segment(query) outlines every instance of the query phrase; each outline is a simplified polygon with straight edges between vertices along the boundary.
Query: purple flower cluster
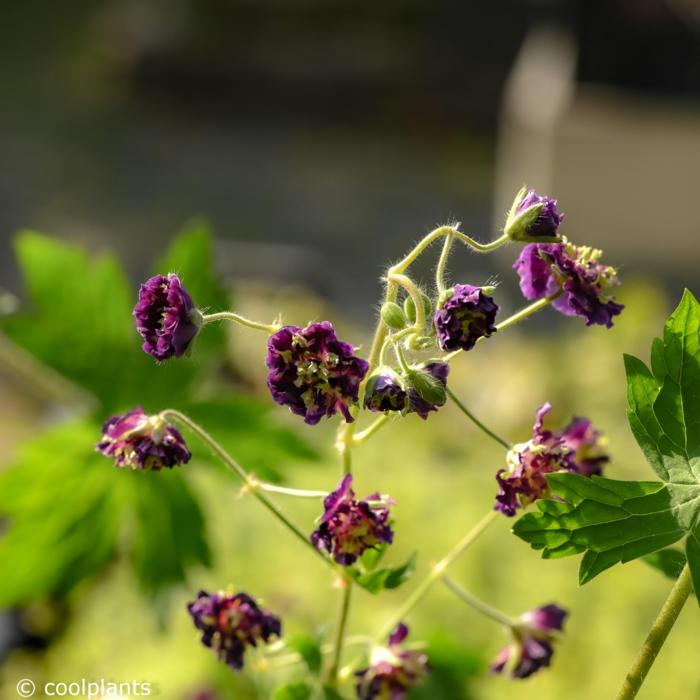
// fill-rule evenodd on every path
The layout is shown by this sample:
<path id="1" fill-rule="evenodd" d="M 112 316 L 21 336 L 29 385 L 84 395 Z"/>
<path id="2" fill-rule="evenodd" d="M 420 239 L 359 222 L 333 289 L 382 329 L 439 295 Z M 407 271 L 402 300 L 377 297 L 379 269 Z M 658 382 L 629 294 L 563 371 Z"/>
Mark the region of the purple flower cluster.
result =
<path id="1" fill-rule="evenodd" d="M 202 633 L 201 641 L 206 646 L 214 650 L 219 658 L 236 671 L 243 668 L 244 653 L 247 646 L 256 647 L 259 642 L 268 643 L 272 638 L 281 636 L 281 623 L 278 617 L 262 609 L 252 597 L 242 592 L 233 595 L 222 592 L 211 594 L 200 591 L 196 600 L 187 606 L 195 625 Z"/>
<path id="2" fill-rule="evenodd" d="M 487 337 L 496 331 L 495 320 L 499 307 L 489 295 L 485 294 L 482 288 L 464 284 L 459 284 L 454 286 L 446 300 L 442 301 L 434 316 L 434 323 L 440 348 L 445 351 L 462 350 L 470 350 L 481 337 Z"/>
<path id="3" fill-rule="evenodd" d="M 324 415 L 329 417 L 340 411 L 348 423 L 353 421 L 348 407 L 358 401 L 358 389 L 368 369 L 368 363 L 355 355 L 353 346 L 338 339 L 331 323 L 325 322 L 313 323 L 304 328 L 293 326 L 283 327 L 269 338 L 267 358 L 268 376 L 268 386 L 273 398 L 277 403 L 288 406 L 293 413 L 303 416 L 306 423 L 312 425 L 317 424 Z"/>
<path id="4" fill-rule="evenodd" d="M 564 621 L 569 612 L 553 604 L 550 604 L 522 614 L 520 622 L 512 631 L 514 638 L 513 643 L 502 650 L 491 668 L 496 673 L 509 672 L 512 678 L 519 679 L 527 678 L 539 670 L 549 666 L 553 653 L 553 643 L 558 632 L 563 630 Z"/>
<path id="5" fill-rule="evenodd" d="M 544 243 L 530 244 L 524 247 L 514 266 L 520 278 L 520 285 L 523 295 L 529 299 L 540 299 L 560 291 L 560 295 L 552 303 L 557 310 L 568 316 L 578 316 L 586 319 L 586 325 L 604 325 L 609 328 L 613 325 L 613 317 L 620 314 L 624 306 L 614 301 L 612 291 L 619 283 L 616 270 L 600 262 L 601 251 L 586 247 L 576 246 L 565 240 L 560 243 Z"/>
<path id="6" fill-rule="evenodd" d="M 122 416 L 114 416 L 105 422 L 102 431 L 102 439 L 97 445 L 97 450 L 114 459 L 117 467 L 156 471 L 164 467 L 170 468 L 189 462 L 191 455 L 180 432 L 174 427 L 168 424 L 159 416 L 147 416 L 142 408 L 138 407 Z"/>
<path id="7" fill-rule="evenodd" d="M 369 667 L 356 673 L 358 680 L 356 688 L 358 699 L 363 700 L 404 700 L 410 691 L 424 680 L 428 672 L 428 658 L 423 652 L 403 649 L 401 645 L 408 634 L 408 627 L 401 622 L 390 636 L 388 646 L 375 648 L 372 654 Z"/>
<path id="8" fill-rule="evenodd" d="M 389 521 L 389 506 L 393 504 L 393 500 L 382 498 L 377 492 L 361 500 L 356 499 L 352 486 L 352 475 L 347 474 L 343 479 L 336 490 L 330 493 L 324 500 L 324 513 L 318 528 L 310 535 L 311 542 L 318 548 L 327 550 L 338 563 L 344 566 L 352 565 L 365 550 L 393 542 L 393 533 Z"/>
<path id="9" fill-rule="evenodd" d="M 140 286 L 138 302 L 133 311 L 138 331 L 144 340 L 143 350 L 160 362 L 173 357 L 181 357 L 186 351 L 202 326 L 202 316 L 176 274 L 154 276 Z"/>
<path id="10" fill-rule="evenodd" d="M 532 440 L 514 446 L 507 454 L 508 469 L 498 470 L 496 477 L 499 487 L 494 508 L 509 516 L 514 516 L 519 507 L 525 507 L 548 493 L 547 474 L 559 471 L 567 471 L 589 476 L 602 473 L 602 465 L 610 459 L 603 450 L 603 441 L 599 433 L 586 418 L 576 418 L 560 433 L 543 429 L 544 416 L 551 410 L 551 404 L 546 403 L 537 411 Z"/>
<path id="11" fill-rule="evenodd" d="M 543 238 L 555 238 L 564 216 L 557 211 L 557 201 L 547 196 L 541 196 L 531 189 L 523 188 L 517 196 L 505 227 L 505 232 L 511 239 L 521 241 Z"/>

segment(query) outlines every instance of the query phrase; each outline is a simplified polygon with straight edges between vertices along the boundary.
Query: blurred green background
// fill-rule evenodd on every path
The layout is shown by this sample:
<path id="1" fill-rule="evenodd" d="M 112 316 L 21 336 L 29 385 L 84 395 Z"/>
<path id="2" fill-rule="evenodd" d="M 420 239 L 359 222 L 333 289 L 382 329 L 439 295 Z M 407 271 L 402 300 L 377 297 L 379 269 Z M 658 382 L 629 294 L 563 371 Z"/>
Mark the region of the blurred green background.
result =
<path id="1" fill-rule="evenodd" d="M 606 248 L 606 261 L 620 266 L 626 310 L 611 331 L 546 312 L 453 362 L 450 386 L 479 417 L 514 442 L 528 438 L 535 409 L 547 399 L 554 404 L 550 425 L 564 425 L 573 414 L 589 416 L 609 437 L 611 478 L 652 478 L 626 423 L 622 351 L 644 357 L 684 286 L 693 286 L 697 272 L 697 163 L 700 158 L 700 20 L 692 2 L 656 2 L 391 2 L 359 7 L 351 2 L 208 0 L 65 2 L 30 0 L 4 8 L 0 31 L 0 460 L 0 697 L 14 698 L 18 678 L 46 681 L 93 679 L 150 681 L 166 700 L 267 698 L 275 684 L 294 677 L 295 668 L 266 669 L 262 656 L 249 655 L 246 673 L 234 675 L 200 646 L 184 607 L 198 588 L 241 587 L 284 617 L 288 635 L 330 632 L 339 598 L 329 572 L 278 527 L 193 440 L 196 457 L 184 470 L 158 475 L 121 473 L 93 451 L 102 419 L 140 403 L 149 411 L 174 406 L 202 421 L 251 472 L 292 486 L 331 489 L 340 475 L 332 421 L 311 429 L 271 402 L 265 388 L 264 337 L 242 329 L 208 328 L 191 359 L 158 367 L 140 351 L 130 315 L 139 281 L 152 271 L 178 271 L 200 305 L 269 320 L 281 311 L 289 323 L 329 317 L 343 338 L 367 349 L 384 267 L 438 222 L 461 219 L 463 230 L 487 240 L 523 180 L 557 197 L 567 216 L 563 231 L 575 241 Z M 552 668 L 522 683 L 489 676 L 487 665 L 506 641 L 502 632 L 437 587 L 410 618 L 413 639 L 428 641 L 435 672 L 416 698 L 472 700 L 612 697 L 670 585 L 660 574 L 639 561 L 615 568 L 579 589 L 575 559 L 545 562 L 511 535 L 504 517 L 454 565 L 454 578 L 492 604 L 514 614 L 551 601 L 573 610 Z M 491 507 L 503 454 L 449 405 L 424 423 L 414 416 L 393 423 L 356 452 L 357 493 L 388 492 L 396 499 L 397 536 L 390 560 L 399 563 L 417 550 L 417 573 L 404 587 L 375 597 L 359 591 L 351 614 L 351 635 L 376 629 L 440 556 Z M 693 664 L 698 610 L 688 605 L 639 697 L 660 700 L 700 696 L 700 675 Z M 512 246 L 488 258 L 457 250 L 451 261 L 453 281 L 497 281 L 504 314 L 520 307 Z M 311 531 L 316 504 L 285 502 L 283 506 Z M 430 258 L 416 269 L 429 284 Z"/>

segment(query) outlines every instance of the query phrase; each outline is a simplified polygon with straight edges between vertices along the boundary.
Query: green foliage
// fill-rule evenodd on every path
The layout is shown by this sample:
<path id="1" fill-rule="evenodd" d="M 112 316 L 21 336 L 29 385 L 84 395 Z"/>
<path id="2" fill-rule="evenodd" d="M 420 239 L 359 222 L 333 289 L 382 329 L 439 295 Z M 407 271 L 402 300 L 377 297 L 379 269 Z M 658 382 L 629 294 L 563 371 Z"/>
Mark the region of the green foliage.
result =
<path id="1" fill-rule="evenodd" d="M 312 686 L 302 681 L 296 681 L 280 686 L 273 691 L 272 700 L 308 700 L 311 698 L 314 691 Z"/>
<path id="2" fill-rule="evenodd" d="M 300 654 L 311 673 L 318 674 L 322 667 L 322 655 L 320 641 L 316 638 L 305 635 L 297 635 L 286 641 L 286 645 L 290 650 L 295 651 Z"/>
<path id="3" fill-rule="evenodd" d="M 538 501 L 538 512 L 526 514 L 515 524 L 514 533 L 541 551 L 546 559 L 584 553 L 578 576 L 583 584 L 611 566 L 653 553 L 686 537 L 686 553 L 696 589 L 700 586 L 700 442 L 700 304 L 687 290 L 681 302 L 665 325 L 663 340 L 656 339 L 652 345 L 651 370 L 638 358 L 625 356 L 628 386 L 628 415 L 633 434 L 651 465 L 663 482 L 626 482 L 594 477 L 590 479 L 574 474 L 553 474 L 548 477 L 551 491 L 563 501 Z"/>
<path id="4" fill-rule="evenodd" d="M 687 561 L 686 557 L 683 552 L 672 548 L 666 548 L 642 557 L 643 561 L 659 571 L 667 577 L 675 580 L 680 574 Z"/>
<path id="5" fill-rule="evenodd" d="M 371 593 L 376 594 L 384 590 L 393 589 L 397 588 L 410 579 L 415 571 L 416 557 L 415 551 L 404 564 L 394 567 L 390 567 L 379 569 L 368 569 L 362 566 L 358 568 L 354 567 L 348 570 L 356 583 Z"/>
<path id="6" fill-rule="evenodd" d="M 21 449 L 13 464 L 0 475 L 0 512 L 9 522 L 0 544 L 0 605 L 6 606 L 70 592 L 79 582 L 102 569 L 118 553 L 124 549 L 144 590 L 150 592 L 183 581 L 191 567 L 210 565 L 211 555 L 207 544 L 205 515 L 186 479 L 200 460 L 214 464 L 212 456 L 193 438 L 188 440 L 195 455 L 194 462 L 180 470 L 154 473 L 131 473 L 116 469 L 94 450 L 104 418 L 142 404 L 150 412 L 173 406 L 207 425 L 226 448 L 261 478 L 281 480 L 284 466 L 293 458 L 312 459 L 317 455 L 293 433 L 272 423 L 265 404 L 236 394 L 213 380 L 225 351 L 224 329 L 209 327 L 195 343 L 193 358 L 158 365 L 142 351 L 131 313 L 136 296 L 117 261 L 109 255 L 92 261 L 82 250 L 34 232 L 22 232 L 16 238 L 16 249 L 26 288 L 28 309 L 2 320 L 1 331 L 39 361 L 60 374 L 94 399 L 88 406 L 89 416 L 42 433 Z M 178 235 L 156 271 L 177 271 L 197 301 L 215 308 L 225 307 L 227 299 L 214 274 L 211 234 L 199 223 Z"/>

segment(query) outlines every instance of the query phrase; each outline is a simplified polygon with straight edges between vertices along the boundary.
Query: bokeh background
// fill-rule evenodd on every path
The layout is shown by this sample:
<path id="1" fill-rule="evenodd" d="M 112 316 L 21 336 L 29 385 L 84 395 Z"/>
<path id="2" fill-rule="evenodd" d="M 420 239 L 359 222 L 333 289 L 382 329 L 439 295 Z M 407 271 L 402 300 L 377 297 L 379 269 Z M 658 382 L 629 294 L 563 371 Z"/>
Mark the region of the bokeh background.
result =
<path id="1" fill-rule="evenodd" d="M 240 586 L 287 616 L 290 634 L 312 634 L 333 624 L 337 595 L 328 576 L 217 468 L 195 461 L 170 487 L 171 497 L 184 484 L 201 509 L 172 511 L 172 502 L 131 479 L 118 507 L 91 511 L 90 493 L 124 489 L 125 477 L 90 455 L 99 419 L 132 401 L 156 411 L 169 403 L 191 407 L 251 470 L 296 486 L 331 489 L 339 474 L 331 424 L 308 429 L 266 399 L 262 337 L 239 329 L 214 332 L 182 370 L 157 367 L 142 357 L 128 316 L 138 281 L 161 263 L 186 273 L 201 293 L 198 302 L 267 319 L 281 311 L 290 323 L 330 317 L 345 337 L 366 348 L 376 311 L 382 269 L 436 224 L 461 220 L 463 230 L 485 240 L 495 235 L 515 192 L 524 181 L 558 198 L 567 218 L 563 230 L 573 241 L 599 246 L 621 271 L 626 311 L 612 330 L 592 328 L 549 311 L 454 362 L 452 387 L 478 415 L 514 441 L 527 438 L 535 408 L 548 399 L 556 405 L 552 423 L 587 414 L 608 436 L 613 460 L 608 474 L 621 479 L 652 476 L 626 426 L 622 353 L 643 356 L 684 286 L 698 291 L 697 164 L 700 160 L 700 10 L 695 0 L 642 0 L 474 3 L 420 0 L 360 4 L 336 0 L 120 0 L 48 2 L 29 0 L 4 5 L 0 25 L 0 294 L 0 507 L 6 534 L 24 522 L 23 535 L 1 541 L 0 696 L 11 698 L 18 678 L 140 680 L 156 683 L 163 699 L 268 698 L 274 683 L 296 673 L 294 666 L 266 673 L 231 674 L 200 647 L 182 606 L 198 587 Z M 454 576 L 477 594 L 513 614 L 553 600 L 573 610 L 552 669 L 521 684 L 488 676 L 487 664 L 505 640 L 501 632 L 437 588 L 409 619 L 416 638 L 429 640 L 437 668 L 430 685 L 414 697 L 461 700 L 612 697 L 670 583 L 642 562 L 618 567 L 579 589 L 575 561 L 545 562 L 509 534 L 506 520 L 499 522 L 454 566 Z M 424 424 L 414 416 L 392 425 L 356 453 L 358 490 L 389 492 L 398 500 L 396 562 L 418 550 L 418 570 L 413 582 L 377 598 L 358 593 L 350 622 L 353 634 L 376 628 L 427 570 L 491 505 L 502 453 L 449 406 Z M 698 610 L 688 605 L 639 697 L 659 699 L 700 696 L 700 677 L 695 662 Z M 509 248 L 484 258 L 459 249 L 452 257 L 452 279 L 477 284 L 499 280 L 499 301 L 507 312 L 521 305 Z M 202 538 L 179 559 L 173 540 L 200 529 L 199 515 L 207 521 Z M 311 528 L 316 507 L 290 503 L 287 508 Z M 89 533 L 118 532 L 103 547 Z M 428 279 L 434 259 L 416 267 Z M 139 527 L 153 534 L 140 542 Z"/>

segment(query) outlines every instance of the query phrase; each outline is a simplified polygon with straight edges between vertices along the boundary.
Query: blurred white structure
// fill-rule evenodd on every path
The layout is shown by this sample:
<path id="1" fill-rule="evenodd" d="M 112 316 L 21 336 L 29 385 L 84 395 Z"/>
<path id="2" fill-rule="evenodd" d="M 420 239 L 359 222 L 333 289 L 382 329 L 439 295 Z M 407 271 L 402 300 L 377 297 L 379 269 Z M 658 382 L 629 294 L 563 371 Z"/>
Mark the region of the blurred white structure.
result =
<path id="1" fill-rule="evenodd" d="M 571 36 L 559 28 L 545 27 L 534 29 L 524 42 L 505 89 L 502 106 L 496 173 L 496 224 L 509 207 L 515 192 L 524 182 L 558 199 L 567 216 L 563 232 L 572 239 L 604 248 L 609 262 L 652 265 L 662 274 L 673 269 L 695 271 L 700 258 L 698 207 L 700 200 L 700 104 L 658 96 L 650 97 L 606 87 L 576 83 L 576 47 Z"/>

